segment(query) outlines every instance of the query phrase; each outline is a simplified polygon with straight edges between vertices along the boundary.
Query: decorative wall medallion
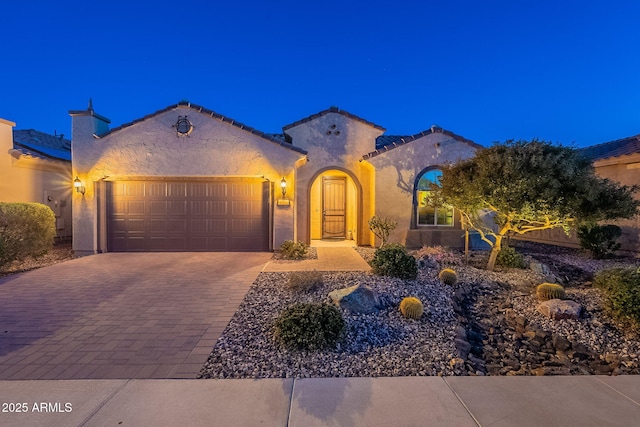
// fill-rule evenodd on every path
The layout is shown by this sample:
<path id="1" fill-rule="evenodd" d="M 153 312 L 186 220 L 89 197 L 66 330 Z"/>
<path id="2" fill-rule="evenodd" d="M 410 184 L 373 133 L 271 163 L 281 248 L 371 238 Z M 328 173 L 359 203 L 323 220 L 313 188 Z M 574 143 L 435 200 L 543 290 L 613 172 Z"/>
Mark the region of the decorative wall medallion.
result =
<path id="1" fill-rule="evenodd" d="M 177 121 L 175 125 L 172 126 L 176 129 L 177 136 L 188 136 L 193 130 L 193 126 L 189 120 L 188 119 L 186 115 L 184 116 L 179 116 Z"/>

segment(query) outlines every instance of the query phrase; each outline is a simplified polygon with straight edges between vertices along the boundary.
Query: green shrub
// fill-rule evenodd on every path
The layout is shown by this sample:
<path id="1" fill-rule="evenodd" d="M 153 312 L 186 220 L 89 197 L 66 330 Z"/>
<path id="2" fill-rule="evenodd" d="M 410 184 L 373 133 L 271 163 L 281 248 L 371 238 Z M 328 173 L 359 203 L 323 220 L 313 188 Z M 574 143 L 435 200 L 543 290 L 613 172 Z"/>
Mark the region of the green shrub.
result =
<path id="1" fill-rule="evenodd" d="M 383 217 L 373 216 L 368 223 L 370 229 L 380 240 L 380 247 L 384 246 L 387 242 L 390 232 L 396 228 L 397 224 L 397 220 L 387 217 Z"/>
<path id="2" fill-rule="evenodd" d="M 307 252 L 308 247 L 305 243 L 301 242 L 295 242 L 291 240 L 285 240 L 280 247 L 281 254 L 284 259 L 288 259 L 295 260 L 304 258 Z"/>
<path id="3" fill-rule="evenodd" d="M 496 260 L 496 264 L 500 266 L 508 267 L 513 268 L 525 268 L 526 264 L 525 264 L 523 256 L 517 252 L 513 247 L 505 246 L 499 251 Z"/>
<path id="4" fill-rule="evenodd" d="M 592 255 L 595 259 L 600 259 L 613 257 L 616 250 L 620 249 L 621 245 L 615 241 L 622 235 L 622 231 L 620 227 L 615 225 L 583 225 L 578 228 L 577 234 L 582 248 L 590 251 Z"/>
<path id="5" fill-rule="evenodd" d="M 593 284 L 596 288 L 603 289 L 606 295 L 606 308 L 613 317 L 619 320 L 630 322 L 636 326 L 640 326 L 640 269 L 632 268 L 613 268 L 598 272 L 594 278 Z"/>
<path id="6" fill-rule="evenodd" d="M 424 312 L 424 308 L 422 303 L 419 298 L 413 297 L 405 297 L 401 302 L 399 308 L 403 316 L 407 318 L 414 319 L 420 319 Z"/>
<path id="7" fill-rule="evenodd" d="M 378 275 L 395 277 L 403 279 L 416 279 L 418 273 L 417 264 L 415 258 L 408 254 L 404 246 L 397 244 L 388 244 L 377 249 L 371 262 L 373 273 Z"/>
<path id="8" fill-rule="evenodd" d="M 323 283 L 323 274 L 315 270 L 313 271 L 300 271 L 290 272 L 289 279 L 287 284 L 288 288 L 294 291 L 309 291 L 314 289 Z"/>
<path id="9" fill-rule="evenodd" d="M 452 269 L 446 268 L 442 270 L 441 270 L 439 274 L 438 275 L 439 279 L 445 284 L 450 286 L 454 286 L 457 282 L 458 278 L 457 277 L 457 273 Z"/>
<path id="10" fill-rule="evenodd" d="M 540 301 L 546 301 L 552 299 L 565 299 L 565 291 L 564 287 L 558 284 L 550 283 L 542 283 L 536 287 L 536 294 Z"/>
<path id="11" fill-rule="evenodd" d="M 344 321 L 338 308 L 333 305 L 322 303 L 303 303 L 290 306 L 281 312 L 275 324 L 275 336 L 288 348 L 315 350 L 334 346 L 343 331 Z"/>
<path id="12" fill-rule="evenodd" d="M 0 267 L 10 263 L 15 260 L 20 260 L 30 256 L 36 257 L 44 254 L 51 249 L 55 236 L 55 216 L 52 210 L 46 205 L 37 203 L 10 203 L 0 202 Z"/>

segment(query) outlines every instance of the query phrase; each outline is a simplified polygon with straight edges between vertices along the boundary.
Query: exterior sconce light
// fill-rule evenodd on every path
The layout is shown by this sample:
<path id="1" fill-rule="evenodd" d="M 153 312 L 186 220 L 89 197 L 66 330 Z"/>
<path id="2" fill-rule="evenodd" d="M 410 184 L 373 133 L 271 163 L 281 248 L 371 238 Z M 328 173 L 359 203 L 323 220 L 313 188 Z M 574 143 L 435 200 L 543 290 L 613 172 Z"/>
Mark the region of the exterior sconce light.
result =
<path id="1" fill-rule="evenodd" d="M 83 196 L 85 193 L 85 187 L 82 182 L 79 178 L 77 175 L 73 182 L 74 188 L 75 188 L 77 193 L 81 193 Z"/>
<path id="2" fill-rule="evenodd" d="M 287 183 L 284 177 L 283 177 L 280 182 L 280 184 L 282 191 L 282 197 L 285 197 L 286 191 Z"/>

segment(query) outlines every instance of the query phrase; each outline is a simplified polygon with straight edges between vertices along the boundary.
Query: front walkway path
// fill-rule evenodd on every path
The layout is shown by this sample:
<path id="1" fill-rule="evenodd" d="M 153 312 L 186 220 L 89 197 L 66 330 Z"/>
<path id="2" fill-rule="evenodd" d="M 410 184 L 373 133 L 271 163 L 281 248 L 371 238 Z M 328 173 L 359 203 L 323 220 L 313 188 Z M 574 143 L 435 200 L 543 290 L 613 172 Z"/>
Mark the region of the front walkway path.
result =
<path id="1" fill-rule="evenodd" d="M 80 258 L 25 273 L 0 278 L 0 379 L 95 379 L 132 378 L 196 378 L 216 342 L 263 266 L 271 257 L 272 253 L 107 253 Z"/>
<path id="2" fill-rule="evenodd" d="M 265 272 L 307 271 L 317 270 L 318 271 L 369 271 L 371 268 L 361 256 L 357 253 L 353 247 L 323 247 L 316 247 L 318 259 L 296 261 L 278 260 L 273 260 L 267 263 L 263 270 Z"/>

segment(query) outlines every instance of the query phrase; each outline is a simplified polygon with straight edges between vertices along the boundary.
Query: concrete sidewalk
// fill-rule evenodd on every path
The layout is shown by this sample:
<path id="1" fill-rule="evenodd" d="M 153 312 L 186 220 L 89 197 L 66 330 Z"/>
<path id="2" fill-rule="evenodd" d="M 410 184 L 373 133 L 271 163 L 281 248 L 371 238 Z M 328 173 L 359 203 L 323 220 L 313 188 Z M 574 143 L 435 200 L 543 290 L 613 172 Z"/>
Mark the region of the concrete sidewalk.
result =
<path id="1" fill-rule="evenodd" d="M 640 419 L 640 377 L 571 376 L 567 377 L 428 377 L 234 380 L 79 380 L 57 381 L 0 381 L 0 399 L 3 403 L 0 415 L 0 426 L 140 426 L 144 425 L 163 426 L 305 426 L 486 426 L 637 426 Z M 16 406 L 25 411 L 17 413 Z"/>

